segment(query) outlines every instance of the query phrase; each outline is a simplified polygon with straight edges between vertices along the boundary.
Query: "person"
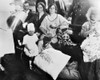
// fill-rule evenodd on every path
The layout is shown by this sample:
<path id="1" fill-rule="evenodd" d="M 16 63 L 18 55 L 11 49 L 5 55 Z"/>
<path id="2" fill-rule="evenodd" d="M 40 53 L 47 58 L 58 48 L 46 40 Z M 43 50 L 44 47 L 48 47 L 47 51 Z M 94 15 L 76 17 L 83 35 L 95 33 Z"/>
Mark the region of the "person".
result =
<path id="1" fill-rule="evenodd" d="M 55 3 L 54 3 L 50 5 L 48 9 L 49 11 L 49 15 L 47 15 L 41 24 L 40 28 L 42 32 L 46 35 L 51 36 L 52 36 L 52 37 L 56 35 L 56 32 L 55 34 L 56 31 L 56 27 L 57 29 L 60 25 L 64 25 L 64 26 L 60 28 L 66 27 L 64 28 L 68 28 L 68 21 L 63 17 L 59 14 L 57 14 L 57 7 Z M 48 35 L 48 34 L 49 34 L 50 35 Z"/>
<path id="2" fill-rule="evenodd" d="M 92 7 L 87 11 L 89 11 L 88 14 L 87 18 L 89 18 L 89 21 L 85 22 L 83 26 L 83 30 L 82 28 L 81 34 L 82 34 L 87 38 L 82 42 L 81 47 L 84 53 L 84 61 L 88 61 L 92 62 L 93 61 L 99 58 L 99 56 L 100 56 L 98 52 L 100 51 L 98 49 L 100 48 L 99 44 L 100 44 L 99 40 L 100 38 L 100 31 L 99 33 L 100 30 L 99 25 L 100 27 L 100 23 L 98 18 L 99 18 L 98 14 L 99 14 L 97 11 L 97 9 L 93 7 Z M 86 57 L 85 57 L 87 54 L 87 59 L 89 60 L 86 60 Z"/>
<path id="3" fill-rule="evenodd" d="M 35 17 L 33 16 L 33 18 L 31 18 L 29 22 L 33 22 L 34 23 L 34 19 L 35 19 L 36 25 L 35 25 L 36 27 L 35 27 L 36 28 L 36 32 L 40 33 L 41 36 L 42 32 L 39 28 L 41 24 L 41 23 L 46 16 L 48 14 L 46 13 L 45 4 L 43 2 L 40 2 L 36 5 L 36 8 L 37 8 L 37 14 L 36 15 L 37 17 Z M 35 18 L 36 18 L 36 19 Z"/>
<path id="4" fill-rule="evenodd" d="M 33 23 L 29 23 L 28 26 L 28 34 L 24 36 L 23 43 L 23 45 L 25 45 L 24 49 L 25 55 L 31 58 L 32 59 L 34 59 L 35 56 L 38 55 L 39 51 L 38 50 L 38 45 L 37 47 L 36 43 L 38 40 L 37 34 L 33 33 L 35 32 L 34 24 Z M 31 61 L 30 59 L 29 61 Z M 31 66 L 31 65 L 30 64 L 30 66 Z"/>
<path id="5" fill-rule="evenodd" d="M 80 33 L 81 36 L 83 36 L 84 38 L 88 37 L 92 30 L 92 29 L 93 28 L 96 22 L 96 15 L 98 14 L 96 12 L 98 12 L 96 11 L 97 10 L 92 7 L 88 11 L 86 15 L 86 17 L 87 17 L 88 21 L 84 23 L 82 26 L 82 28 Z M 96 11 L 96 12 L 95 11 Z"/>
<path id="6" fill-rule="evenodd" d="M 15 49 L 15 53 L 19 53 L 20 53 L 21 49 L 22 49 L 19 44 L 19 41 L 21 43 L 23 39 L 23 36 L 26 35 L 27 32 L 26 32 L 22 26 L 22 25 L 24 22 L 27 16 L 27 13 L 25 11 L 27 10 L 23 10 L 23 7 L 19 5 L 19 7 L 18 11 L 12 14 L 8 17 L 7 21 L 10 25 L 9 28 L 10 26 L 13 32 L 14 41 Z M 20 54 L 18 54 L 18 55 L 19 55 Z"/>
<path id="7" fill-rule="evenodd" d="M 39 28 L 41 24 L 41 23 L 46 16 L 47 14 L 45 10 L 45 4 L 41 2 L 40 1 L 37 5 L 38 15 L 38 22 L 37 20 L 38 27 L 37 25 L 38 29 L 38 33 L 40 31 L 41 32 Z"/>
<path id="8" fill-rule="evenodd" d="M 29 12 L 28 11 L 28 15 L 25 21 L 26 22 L 28 22 L 32 17 L 36 15 L 36 11 L 35 7 L 36 9 L 35 5 L 36 6 L 35 2 L 26 1 L 25 3 L 24 1 L 25 8 L 27 8 Z"/>
<path id="9" fill-rule="evenodd" d="M 49 14 L 44 19 L 41 24 L 41 22 L 40 29 L 43 32 L 44 35 L 41 36 L 41 39 L 45 40 L 41 42 L 43 44 L 44 41 L 48 40 L 48 38 L 50 39 L 51 38 L 56 36 L 56 30 L 57 30 L 57 28 L 64 29 L 64 28 L 68 28 L 68 25 L 69 25 L 68 21 L 62 16 L 60 14 L 57 14 L 57 7 L 56 4 L 54 3 L 53 4 L 49 5 L 48 11 L 49 10 Z M 44 36 L 47 37 L 47 38 L 44 38 Z M 43 38 L 44 38 L 44 39 Z M 56 39 L 55 40 L 56 40 Z M 52 40 L 51 41 L 52 41 Z"/>
<path id="10" fill-rule="evenodd" d="M 100 51 L 100 15 L 99 17 L 100 12 L 96 7 L 92 7 L 88 10 L 87 15 L 88 21 L 84 23 L 84 30 L 87 30 L 83 32 L 85 33 L 84 34 L 86 38 L 82 43 L 81 45 L 81 49 L 83 50 L 84 57 L 83 55 L 84 62 L 90 62 L 91 64 L 89 69 L 88 78 L 89 80 L 93 80 L 95 78 L 98 80 L 100 79 L 100 53 L 99 55 Z M 93 75 L 95 76 L 92 76 Z"/>

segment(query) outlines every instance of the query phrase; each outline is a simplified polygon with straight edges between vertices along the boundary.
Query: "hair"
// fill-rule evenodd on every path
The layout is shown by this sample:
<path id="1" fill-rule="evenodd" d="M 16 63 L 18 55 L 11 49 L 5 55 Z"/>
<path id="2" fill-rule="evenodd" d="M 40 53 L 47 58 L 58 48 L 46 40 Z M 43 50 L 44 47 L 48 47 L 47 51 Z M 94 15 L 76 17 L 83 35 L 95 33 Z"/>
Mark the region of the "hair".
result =
<path id="1" fill-rule="evenodd" d="M 98 15 L 100 12 L 96 7 L 90 7 L 87 12 L 86 14 L 87 20 L 90 20 L 90 17 L 91 13 L 96 13 Z M 99 19 L 100 21 L 100 19 L 99 15 L 97 21 Z"/>
<path id="2" fill-rule="evenodd" d="M 29 2 L 27 1 L 26 0 L 23 4 L 23 8 L 25 5 L 26 4 L 28 4 L 29 6 Z"/>
<path id="3" fill-rule="evenodd" d="M 46 5 L 42 2 L 38 2 L 36 6 L 36 9 L 40 4 L 43 8 L 43 11 L 46 11 L 46 7 L 45 9 Z"/>
<path id="4" fill-rule="evenodd" d="M 22 4 L 28 4 L 26 3 L 30 4 L 28 3 L 30 2 L 26 1 Z"/>
<path id="5" fill-rule="evenodd" d="M 48 12 L 53 5 L 55 6 L 56 14 L 58 10 L 56 3 L 53 3 L 49 5 L 48 8 Z M 50 13 L 50 12 L 49 11 L 49 13 Z"/>

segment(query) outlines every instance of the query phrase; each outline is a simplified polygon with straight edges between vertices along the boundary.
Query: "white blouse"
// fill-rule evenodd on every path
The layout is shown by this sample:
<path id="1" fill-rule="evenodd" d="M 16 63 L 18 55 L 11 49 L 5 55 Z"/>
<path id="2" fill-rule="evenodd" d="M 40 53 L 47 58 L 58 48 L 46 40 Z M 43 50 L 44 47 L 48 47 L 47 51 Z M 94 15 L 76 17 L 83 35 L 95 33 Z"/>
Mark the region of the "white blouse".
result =
<path id="1" fill-rule="evenodd" d="M 56 34 L 56 29 L 61 26 L 64 25 L 62 26 L 66 26 L 67 29 L 68 27 L 68 22 L 64 17 L 59 14 L 57 14 L 57 16 L 54 20 L 50 20 L 48 16 L 46 16 L 40 26 L 40 28 L 41 28 L 45 29 L 47 33 L 49 33 L 53 36 L 57 35 Z"/>

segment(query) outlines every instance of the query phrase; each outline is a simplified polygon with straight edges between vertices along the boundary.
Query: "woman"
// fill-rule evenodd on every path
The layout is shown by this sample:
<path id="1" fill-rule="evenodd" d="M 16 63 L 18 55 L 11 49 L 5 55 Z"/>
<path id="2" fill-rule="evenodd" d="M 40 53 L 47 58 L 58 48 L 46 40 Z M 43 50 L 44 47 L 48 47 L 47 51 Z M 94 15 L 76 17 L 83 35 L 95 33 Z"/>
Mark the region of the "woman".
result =
<path id="1" fill-rule="evenodd" d="M 41 24 L 41 23 L 46 16 L 47 14 L 45 11 L 45 4 L 43 2 L 39 2 L 37 5 L 37 11 L 38 15 L 37 28 L 37 33 L 38 31 L 41 35 L 42 34 L 41 30 L 39 28 Z"/>
<path id="2" fill-rule="evenodd" d="M 91 64 L 89 69 L 87 70 L 89 70 L 88 77 L 89 79 L 87 80 L 99 80 L 100 78 L 100 14 L 99 16 L 100 12 L 96 9 L 98 8 L 92 7 L 88 10 L 87 15 L 88 13 L 87 17 L 88 21 L 84 23 L 83 29 L 81 33 L 84 31 L 84 32 L 83 36 L 84 34 L 86 38 L 83 42 L 82 41 L 81 48 L 83 51 L 84 57 L 83 55 L 84 59 L 84 62 L 90 62 Z"/>
<path id="3" fill-rule="evenodd" d="M 41 24 L 41 23 L 47 14 L 45 11 L 45 4 L 43 2 L 39 2 L 38 4 L 37 2 L 36 9 L 37 7 L 37 11 L 36 15 L 35 15 L 30 19 L 28 23 L 32 23 L 30 22 L 34 23 L 36 30 L 36 32 L 40 33 L 40 36 L 42 34 L 41 30 L 39 28 Z"/>
<path id="4" fill-rule="evenodd" d="M 43 33 L 48 36 L 54 37 L 56 34 L 56 29 L 59 28 L 64 28 L 62 27 L 67 28 L 68 28 L 68 22 L 64 17 L 59 14 L 57 14 L 57 7 L 55 3 L 54 3 L 50 5 L 48 9 L 49 11 L 49 15 L 47 15 L 41 24 L 40 28 Z"/>
<path id="5" fill-rule="evenodd" d="M 40 51 L 42 48 L 42 46 L 46 45 L 43 43 L 46 43 L 47 40 L 53 41 L 50 39 L 56 36 L 56 30 L 59 28 L 63 29 L 64 28 L 68 28 L 68 24 L 69 24 L 67 20 L 62 16 L 59 14 L 57 14 L 57 7 L 55 3 L 54 3 L 50 5 L 49 4 L 49 9 L 48 7 L 49 13 L 44 19 L 40 26 L 40 30 L 42 31 L 44 35 L 41 36 L 41 40 L 42 38 L 43 40 L 44 41 L 40 41 L 39 46 L 41 48 Z M 57 41 L 57 39 L 52 39 L 55 41 L 53 42 Z M 45 38 L 44 37 L 45 35 Z M 41 46 L 41 44 L 42 44 L 42 45 Z M 43 45 L 43 44 L 44 44 L 45 45 Z M 44 38 L 44 39 L 43 39 L 43 38 Z"/>
<path id="6" fill-rule="evenodd" d="M 97 20 L 97 16 L 96 18 L 97 13 L 97 9 L 93 7 L 91 7 L 88 11 L 86 15 L 88 21 L 86 22 L 82 25 L 82 29 L 80 33 L 81 36 L 85 37 L 85 38 L 89 36 L 89 34 L 93 31 L 91 31 L 95 24 Z M 98 18 L 99 18 L 99 17 L 98 16 Z"/>
<path id="7" fill-rule="evenodd" d="M 95 60 L 100 58 L 100 54 L 99 56 L 100 50 L 99 51 L 100 47 L 100 41 L 99 43 L 100 37 L 100 22 L 99 21 L 100 19 L 97 18 L 100 18 L 98 15 L 100 14 L 98 13 L 97 9 L 92 7 L 92 8 L 89 9 L 89 14 L 87 18 L 89 18 L 89 21 L 84 23 L 83 30 L 81 31 L 81 35 L 84 30 L 84 33 L 82 34 L 86 36 L 86 38 L 82 43 L 81 47 L 84 53 L 84 61 L 85 61 L 88 62 L 86 61 L 93 62 Z"/>

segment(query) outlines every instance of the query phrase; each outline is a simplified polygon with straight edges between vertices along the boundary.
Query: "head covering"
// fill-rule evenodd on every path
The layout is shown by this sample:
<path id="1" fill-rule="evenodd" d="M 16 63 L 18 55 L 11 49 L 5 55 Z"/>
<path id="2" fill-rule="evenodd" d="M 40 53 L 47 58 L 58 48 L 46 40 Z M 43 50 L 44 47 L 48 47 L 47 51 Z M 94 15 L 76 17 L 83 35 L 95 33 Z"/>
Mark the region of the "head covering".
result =
<path id="1" fill-rule="evenodd" d="M 29 23 L 27 27 L 28 31 L 34 31 L 35 33 L 35 28 L 33 23 Z"/>

